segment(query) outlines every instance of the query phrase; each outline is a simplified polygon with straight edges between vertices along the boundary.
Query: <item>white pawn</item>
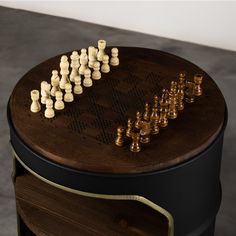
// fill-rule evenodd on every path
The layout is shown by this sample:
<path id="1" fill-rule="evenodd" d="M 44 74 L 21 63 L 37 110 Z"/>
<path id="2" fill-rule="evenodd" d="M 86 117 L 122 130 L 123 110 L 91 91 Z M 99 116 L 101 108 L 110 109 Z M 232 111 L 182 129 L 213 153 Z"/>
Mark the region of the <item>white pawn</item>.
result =
<path id="1" fill-rule="evenodd" d="M 119 65 L 118 50 L 117 48 L 112 48 L 111 53 L 112 57 L 110 61 L 110 64 L 113 66 L 118 66 Z"/>
<path id="2" fill-rule="evenodd" d="M 69 66 L 68 57 L 65 55 L 64 54 L 61 58 L 60 65 L 60 73 L 62 77 L 61 78 L 60 83 L 60 87 L 61 89 L 65 89 L 65 84 L 69 82 L 68 76 L 69 74 Z"/>
<path id="3" fill-rule="evenodd" d="M 109 56 L 108 55 L 104 55 L 103 58 L 102 63 L 103 61 L 103 64 L 101 68 L 101 70 L 103 73 L 107 73 L 110 72 L 109 60 Z"/>
<path id="4" fill-rule="evenodd" d="M 52 87 L 51 92 L 51 96 L 55 96 L 56 93 L 59 89 L 59 85 L 60 79 L 58 75 L 58 71 L 56 70 L 54 70 L 52 71 L 51 82 Z"/>
<path id="5" fill-rule="evenodd" d="M 93 71 L 92 75 L 92 79 L 97 80 L 101 79 L 100 64 L 99 62 L 95 62 L 93 66 L 94 71 Z"/>
<path id="6" fill-rule="evenodd" d="M 84 72 L 84 77 L 85 77 L 83 81 L 83 85 L 86 87 L 91 87 L 93 84 L 93 82 L 91 78 L 91 70 L 90 69 L 86 69 Z"/>
<path id="7" fill-rule="evenodd" d="M 31 97 L 32 103 L 30 107 L 31 112 L 34 112 L 35 113 L 40 111 L 41 110 L 41 106 L 39 102 L 39 91 L 37 90 L 32 90 L 31 93 Z"/>
<path id="8" fill-rule="evenodd" d="M 88 49 L 82 48 L 81 51 L 81 55 L 79 56 L 86 57 L 84 58 L 88 59 L 87 50 Z"/>
<path id="9" fill-rule="evenodd" d="M 65 90 L 64 101 L 67 102 L 72 102 L 74 99 L 74 97 L 72 93 L 72 85 L 70 83 L 66 83 L 65 86 Z"/>
<path id="10" fill-rule="evenodd" d="M 96 49 L 92 46 L 91 45 L 88 49 L 88 55 L 89 59 L 88 66 L 91 68 L 93 68 L 93 66 L 96 61 Z"/>
<path id="11" fill-rule="evenodd" d="M 104 40 L 99 40 L 98 43 L 98 48 L 99 50 L 97 54 L 97 59 L 98 61 L 102 61 L 103 59 L 104 54 L 105 56 L 105 51 L 104 51 L 106 47 L 106 41 Z"/>
<path id="12" fill-rule="evenodd" d="M 49 98 L 50 98 L 50 92 L 51 86 L 48 82 L 47 84 L 47 81 L 42 81 L 41 84 L 41 102 L 42 104 L 46 104 L 46 99 Z"/>
<path id="13" fill-rule="evenodd" d="M 53 100 L 49 98 L 47 99 L 46 100 L 46 109 L 44 114 L 46 118 L 53 118 L 55 115 L 55 111 L 53 109 Z"/>
<path id="14" fill-rule="evenodd" d="M 73 51 L 71 57 L 70 55 L 71 60 L 71 64 L 70 65 L 72 69 L 70 76 L 70 81 L 73 82 L 74 82 L 75 75 L 76 77 L 78 74 L 78 69 L 80 65 L 79 62 L 79 57 L 80 57 L 77 51 Z"/>
<path id="15" fill-rule="evenodd" d="M 74 89 L 74 93 L 77 94 L 82 94 L 83 93 L 83 89 L 81 85 L 81 77 L 80 76 L 76 76 L 74 79 L 75 84 Z"/>
<path id="16" fill-rule="evenodd" d="M 84 71 L 89 67 L 87 67 L 88 59 L 86 56 L 82 56 L 81 54 L 80 59 L 80 63 L 81 65 L 79 69 L 79 73 L 80 75 L 84 75 Z"/>
<path id="17" fill-rule="evenodd" d="M 61 91 L 57 91 L 56 94 L 56 101 L 54 106 L 56 110 L 63 110 L 64 109 L 63 94 Z"/>

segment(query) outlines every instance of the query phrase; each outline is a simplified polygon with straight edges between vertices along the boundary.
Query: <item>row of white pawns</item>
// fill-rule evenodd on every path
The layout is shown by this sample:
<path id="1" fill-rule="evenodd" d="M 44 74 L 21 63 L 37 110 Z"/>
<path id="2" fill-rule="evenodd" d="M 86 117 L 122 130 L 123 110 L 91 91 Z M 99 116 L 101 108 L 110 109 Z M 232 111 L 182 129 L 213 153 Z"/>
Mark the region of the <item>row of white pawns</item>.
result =
<path id="1" fill-rule="evenodd" d="M 51 83 L 50 85 L 47 81 L 41 81 L 41 103 L 46 104 L 46 108 L 44 114 L 45 118 L 53 118 L 55 115 L 54 107 L 57 110 L 61 110 L 65 108 L 64 102 L 72 102 L 74 99 L 71 82 L 73 82 L 75 85 L 73 89 L 74 94 L 83 94 L 83 89 L 81 85 L 81 75 L 84 75 L 83 84 L 84 87 L 91 87 L 93 84 L 93 80 L 97 80 L 101 79 L 101 73 L 110 73 L 110 65 L 117 66 L 119 65 L 118 50 L 117 48 L 111 48 L 111 55 L 110 64 L 109 66 L 109 56 L 105 54 L 106 42 L 105 40 L 98 40 L 98 49 L 92 46 L 88 47 L 88 56 L 87 53 L 87 49 L 83 48 L 80 55 L 77 51 L 73 51 L 70 57 L 71 61 L 70 66 L 66 55 L 62 55 L 60 63 L 60 68 L 61 80 L 57 70 L 52 70 Z M 30 94 L 31 96 L 32 103 L 30 107 L 30 111 L 35 113 L 41 111 L 41 106 L 39 100 L 39 90 L 32 90 Z M 56 98 L 55 104 L 53 104 L 53 99 L 52 101 L 51 96 Z M 69 76 L 69 66 L 72 68 L 71 72 Z M 62 90 L 65 90 L 64 98 L 63 102 L 63 95 Z M 100 71 L 100 62 L 103 63 L 101 67 L 101 72 Z M 93 69 L 92 75 L 89 68 Z"/>

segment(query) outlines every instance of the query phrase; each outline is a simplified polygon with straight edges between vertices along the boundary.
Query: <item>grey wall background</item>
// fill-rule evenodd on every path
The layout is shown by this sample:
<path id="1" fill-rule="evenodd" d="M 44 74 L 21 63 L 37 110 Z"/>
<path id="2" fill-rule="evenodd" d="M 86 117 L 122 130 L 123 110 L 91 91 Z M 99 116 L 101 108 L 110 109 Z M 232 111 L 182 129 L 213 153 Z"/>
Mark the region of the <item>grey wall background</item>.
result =
<path id="1" fill-rule="evenodd" d="M 129 1 L 123 0 L 115 0 L 109 1 L 105 0 L 73 1 L 68 2 L 63 0 L 57 1 L 53 0 L 35 1 L 11 1 L 1 1 L 2 6 L 22 9 L 51 15 L 71 18 L 75 19 L 124 29 L 133 30 L 144 33 L 180 40 L 184 40 L 190 42 L 203 44 L 231 50 L 236 50 L 235 37 L 236 39 L 236 32 L 230 27 L 231 23 L 236 21 L 236 1 L 175 1 L 156 1 L 134 0 Z"/>
<path id="2" fill-rule="evenodd" d="M 13 187 L 11 181 L 12 162 L 9 144 L 9 133 L 6 116 L 6 108 L 8 99 L 14 86 L 21 77 L 31 68 L 37 64 L 49 58 L 58 54 L 91 45 L 95 45 L 98 39 L 102 38 L 106 39 L 109 45 L 117 45 L 147 47 L 162 50 L 175 54 L 193 62 L 208 72 L 218 85 L 225 97 L 229 111 L 229 120 L 225 135 L 221 175 L 223 190 L 223 199 L 221 208 L 217 218 L 216 231 L 216 236 L 234 236 L 236 233 L 236 209 L 235 205 L 236 201 L 236 144 L 235 146 L 236 137 L 236 52 L 224 50 L 158 37 L 92 24 L 74 20 L 50 16 L 19 10 L 0 7 L 0 119 L 0 236 L 16 236 L 15 204 Z"/>

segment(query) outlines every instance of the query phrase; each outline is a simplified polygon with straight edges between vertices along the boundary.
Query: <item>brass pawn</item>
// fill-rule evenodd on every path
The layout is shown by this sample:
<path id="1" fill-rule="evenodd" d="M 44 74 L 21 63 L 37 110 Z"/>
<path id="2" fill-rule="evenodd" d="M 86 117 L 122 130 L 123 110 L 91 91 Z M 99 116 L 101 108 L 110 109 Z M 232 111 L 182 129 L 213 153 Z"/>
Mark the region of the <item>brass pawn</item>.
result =
<path id="1" fill-rule="evenodd" d="M 132 142 L 130 146 L 130 151 L 133 152 L 139 152 L 141 151 L 140 140 L 140 134 L 138 133 L 133 133 L 132 136 Z"/>
<path id="2" fill-rule="evenodd" d="M 146 121 L 149 121 L 150 117 L 149 118 L 150 108 L 149 102 L 148 104 L 146 101 L 145 106 L 145 111 L 143 115 L 143 119 Z"/>
<path id="3" fill-rule="evenodd" d="M 142 123 L 142 127 L 140 131 L 140 135 L 141 137 L 140 142 L 143 143 L 148 143 L 150 142 L 150 138 L 151 128 L 150 122 L 145 121 Z"/>
<path id="4" fill-rule="evenodd" d="M 168 105 L 169 107 L 168 100 L 168 92 L 169 94 L 168 90 L 164 89 L 162 91 L 162 97 L 160 101 L 160 112 L 159 123 L 160 127 L 164 128 L 164 127 L 168 126 Z"/>
<path id="5" fill-rule="evenodd" d="M 158 110 L 158 96 L 156 95 L 154 95 L 154 102 L 153 107 L 157 108 Z"/>
<path id="6" fill-rule="evenodd" d="M 136 113 L 136 117 L 135 128 L 137 129 L 141 129 L 142 123 L 142 116 L 141 112 L 137 111 Z"/>
<path id="7" fill-rule="evenodd" d="M 126 132 L 126 136 L 128 137 L 132 137 L 132 130 L 133 126 L 132 128 L 133 124 L 133 121 L 129 118 L 128 120 Z"/>
<path id="8" fill-rule="evenodd" d="M 163 98 L 167 103 L 169 100 L 169 90 L 167 89 L 163 89 Z"/>
<path id="9" fill-rule="evenodd" d="M 202 90 L 201 86 L 203 78 L 204 77 L 200 74 L 196 74 L 195 76 L 194 74 L 194 95 L 197 96 L 201 96 L 202 94 Z"/>
<path id="10" fill-rule="evenodd" d="M 195 87 L 193 82 L 191 82 L 187 81 L 186 84 L 187 90 L 186 88 L 185 95 L 186 95 L 185 100 L 187 103 L 193 103 L 195 101 L 194 88 Z"/>
<path id="11" fill-rule="evenodd" d="M 176 119 L 178 114 L 177 109 L 177 83 L 174 81 L 172 81 L 171 84 L 171 86 L 169 94 L 169 103 L 168 118 L 172 119 Z"/>
<path id="12" fill-rule="evenodd" d="M 152 117 L 150 118 L 151 124 L 151 134 L 153 134 L 154 135 L 159 133 L 159 115 L 157 119 L 157 117 Z M 155 109 L 154 107 L 153 110 Z M 153 112 L 155 112 L 154 110 Z"/>
<path id="13" fill-rule="evenodd" d="M 115 144 L 118 146 L 123 146 L 124 143 L 123 136 L 125 130 L 124 129 L 122 126 L 119 126 L 117 129 L 117 137 L 115 141 Z"/>

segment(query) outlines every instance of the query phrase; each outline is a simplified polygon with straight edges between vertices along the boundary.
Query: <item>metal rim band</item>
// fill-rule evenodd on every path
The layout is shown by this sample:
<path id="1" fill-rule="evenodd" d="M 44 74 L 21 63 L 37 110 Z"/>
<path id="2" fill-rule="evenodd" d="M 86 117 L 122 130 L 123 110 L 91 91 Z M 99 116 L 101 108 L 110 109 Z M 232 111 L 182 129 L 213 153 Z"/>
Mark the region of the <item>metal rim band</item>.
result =
<path id="1" fill-rule="evenodd" d="M 138 195 L 116 195 L 100 194 L 92 193 L 81 191 L 64 186 L 51 181 L 43 177 L 35 172 L 24 163 L 21 159 L 16 153 L 14 149 L 11 144 L 12 154 L 13 152 L 13 158 L 16 158 L 19 163 L 28 171 L 33 175 L 38 178 L 44 182 L 61 190 L 76 194 L 87 197 L 97 198 L 111 200 L 128 200 L 141 202 L 149 207 L 165 216 L 168 222 L 168 236 L 174 236 L 174 220 L 172 216 L 168 211 L 154 203 L 148 199 L 142 196 Z"/>

